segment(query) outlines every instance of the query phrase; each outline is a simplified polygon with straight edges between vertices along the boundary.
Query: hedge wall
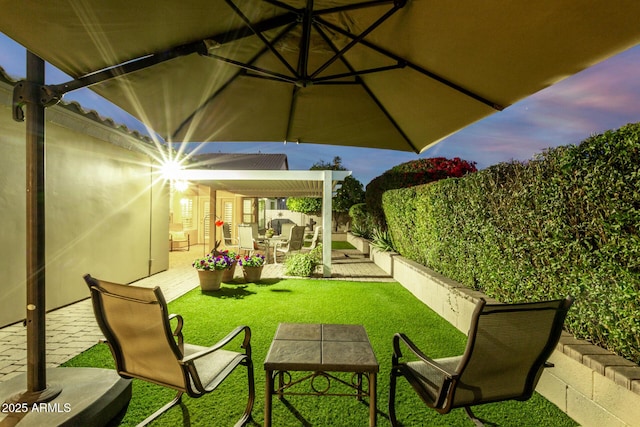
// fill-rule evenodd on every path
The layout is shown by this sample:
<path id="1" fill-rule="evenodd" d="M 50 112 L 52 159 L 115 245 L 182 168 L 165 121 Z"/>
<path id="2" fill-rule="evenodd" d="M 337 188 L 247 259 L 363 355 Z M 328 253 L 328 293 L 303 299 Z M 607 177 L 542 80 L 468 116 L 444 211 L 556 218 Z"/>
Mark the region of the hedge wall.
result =
<path id="1" fill-rule="evenodd" d="M 511 163 L 500 164 L 460 179 L 449 179 L 417 187 L 388 191 L 383 196 L 384 212 L 396 249 L 403 255 L 503 302 L 545 299 L 574 295 L 576 301 L 568 316 L 566 326 L 572 333 L 639 363 L 640 355 L 640 126 L 636 124 L 588 138 L 582 144 L 551 149 L 527 164 Z"/>

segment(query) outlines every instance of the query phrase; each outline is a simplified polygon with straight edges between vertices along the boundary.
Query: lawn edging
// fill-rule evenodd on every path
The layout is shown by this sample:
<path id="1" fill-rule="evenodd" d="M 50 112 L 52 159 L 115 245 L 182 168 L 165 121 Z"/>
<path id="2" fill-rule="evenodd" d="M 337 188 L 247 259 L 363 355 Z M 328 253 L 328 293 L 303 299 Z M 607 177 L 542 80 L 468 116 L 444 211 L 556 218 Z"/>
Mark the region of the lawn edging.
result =
<path id="1" fill-rule="evenodd" d="M 548 400 L 556 405 L 573 419 L 585 427 L 618 426 L 640 426 L 640 366 L 586 341 L 577 339 L 570 334 L 564 332 L 549 361 L 556 366 L 544 371 L 536 390 Z M 371 259 L 417 298 L 464 333 L 468 333 L 471 315 L 479 298 L 483 297 L 489 302 L 497 302 L 480 292 L 468 288 L 394 252 L 385 253 L 370 247 Z M 361 239 L 349 234 L 350 243 L 358 247 L 352 240 Z"/>

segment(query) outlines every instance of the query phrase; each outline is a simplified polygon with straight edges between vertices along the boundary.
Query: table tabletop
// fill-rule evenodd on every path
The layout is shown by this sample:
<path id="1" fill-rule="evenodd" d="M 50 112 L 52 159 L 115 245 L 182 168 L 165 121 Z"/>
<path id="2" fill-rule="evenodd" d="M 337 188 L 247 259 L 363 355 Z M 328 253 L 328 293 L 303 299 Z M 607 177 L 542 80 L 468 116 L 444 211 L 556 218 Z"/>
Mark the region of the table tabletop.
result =
<path id="1" fill-rule="evenodd" d="M 281 323 L 279 326 L 264 363 L 265 369 L 270 371 L 281 370 L 316 371 L 359 372 L 379 372 L 379 365 L 372 348 L 367 333 L 362 325 L 326 324 L 307 324 Z"/>

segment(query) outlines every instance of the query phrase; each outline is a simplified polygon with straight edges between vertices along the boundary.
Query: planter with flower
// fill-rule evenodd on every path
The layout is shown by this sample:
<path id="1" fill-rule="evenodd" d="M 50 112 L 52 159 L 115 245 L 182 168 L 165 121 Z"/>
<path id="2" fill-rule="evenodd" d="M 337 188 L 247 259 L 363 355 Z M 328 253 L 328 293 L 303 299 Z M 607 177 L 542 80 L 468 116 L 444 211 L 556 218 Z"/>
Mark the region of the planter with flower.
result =
<path id="1" fill-rule="evenodd" d="M 239 262 L 243 269 L 243 274 L 246 282 L 255 282 L 260 280 L 263 267 L 265 263 L 265 256 L 260 254 L 254 254 L 240 258 Z"/>
<path id="2" fill-rule="evenodd" d="M 211 254 L 215 257 L 220 256 L 224 256 L 228 257 L 231 262 L 230 268 L 224 270 L 222 278 L 222 281 L 226 283 L 233 281 L 236 267 L 238 261 L 240 257 L 236 252 L 227 249 L 223 250 L 218 249 L 222 241 L 216 241 L 215 247 L 211 250 Z M 222 225 L 222 221 L 216 221 L 216 225 L 221 222 Z"/>
<path id="3" fill-rule="evenodd" d="M 215 255 L 210 253 L 201 258 L 197 258 L 192 264 L 193 267 L 197 269 L 199 277 L 201 290 L 210 291 L 219 290 L 223 275 L 226 270 L 230 269 L 235 262 L 235 260 L 226 255 Z"/>

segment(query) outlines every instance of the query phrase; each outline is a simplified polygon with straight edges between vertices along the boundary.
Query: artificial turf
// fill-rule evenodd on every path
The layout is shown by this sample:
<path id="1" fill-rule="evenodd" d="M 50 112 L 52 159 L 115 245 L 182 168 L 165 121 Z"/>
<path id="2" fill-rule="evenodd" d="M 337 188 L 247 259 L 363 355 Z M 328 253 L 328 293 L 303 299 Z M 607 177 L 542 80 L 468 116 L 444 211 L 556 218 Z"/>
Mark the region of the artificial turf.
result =
<path id="1" fill-rule="evenodd" d="M 366 329 L 380 365 L 378 380 L 378 426 L 389 426 L 387 404 L 393 333 L 404 332 L 428 355 L 435 358 L 461 354 L 465 347 L 466 337 L 410 294 L 399 283 L 360 282 L 295 279 L 284 279 L 238 285 L 223 284 L 221 291 L 204 293 L 197 288 L 169 304 L 169 312 L 183 315 L 185 342 L 209 346 L 239 325 L 249 325 L 252 331 L 251 341 L 256 378 L 256 403 L 253 410 L 254 426 L 262 425 L 264 417 L 264 375 L 263 362 L 277 327 L 280 322 L 362 324 Z M 198 399 L 183 397 L 184 406 L 172 408 L 153 424 L 160 426 L 232 426 L 242 413 L 246 402 L 246 370 L 240 366 L 215 392 Z M 368 407 L 354 398 L 322 396 L 290 396 L 285 401 L 273 400 L 273 426 L 328 426 L 351 427 L 368 425 Z M 527 402 L 504 402 L 480 406 L 474 412 L 489 425 L 506 426 L 573 426 L 578 425 L 555 406 L 537 394 Z M 474 426 L 461 408 L 446 415 L 440 415 L 423 404 L 404 380 L 399 379 L 397 398 L 397 417 L 404 426 Z M 134 379 L 133 397 L 126 413 L 118 424 L 124 426 L 135 425 L 172 398 L 174 391 Z M 99 344 L 67 362 L 64 366 L 114 367 L 113 361 L 106 345 Z"/>

